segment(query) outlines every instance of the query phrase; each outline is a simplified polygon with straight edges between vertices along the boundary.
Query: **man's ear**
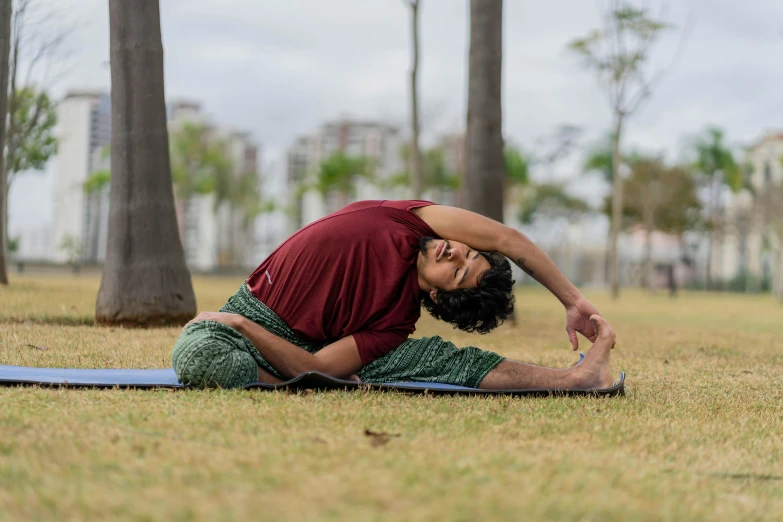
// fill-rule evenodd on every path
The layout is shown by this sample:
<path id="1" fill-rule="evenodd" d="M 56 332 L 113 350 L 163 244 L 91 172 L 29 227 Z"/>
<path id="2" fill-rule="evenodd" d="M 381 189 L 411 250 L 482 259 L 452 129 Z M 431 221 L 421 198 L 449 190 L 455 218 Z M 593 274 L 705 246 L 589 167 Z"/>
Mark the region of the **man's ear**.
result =
<path id="1" fill-rule="evenodd" d="M 429 294 L 430 299 L 437 304 L 438 302 L 438 295 L 436 290 L 432 290 Z"/>

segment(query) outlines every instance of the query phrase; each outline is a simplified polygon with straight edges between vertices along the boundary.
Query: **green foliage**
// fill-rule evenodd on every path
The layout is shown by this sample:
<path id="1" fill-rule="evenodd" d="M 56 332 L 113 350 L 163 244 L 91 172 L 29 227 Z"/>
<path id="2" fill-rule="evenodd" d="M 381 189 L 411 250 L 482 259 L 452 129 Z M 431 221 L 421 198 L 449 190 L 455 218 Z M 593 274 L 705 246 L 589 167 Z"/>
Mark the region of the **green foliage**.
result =
<path id="1" fill-rule="evenodd" d="M 230 197 L 230 177 L 233 171 L 233 165 L 230 159 L 225 153 L 225 143 L 210 136 L 210 129 L 201 123 L 185 123 L 180 129 L 171 133 L 170 144 L 172 177 L 178 196 L 183 200 L 187 200 L 194 195 L 216 194 L 216 205 Z"/>
<path id="2" fill-rule="evenodd" d="M 745 177 L 742 169 L 735 160 L 733 152 L 726 146 L 722 129 L 715 127 L 709 127 L 703 135 L 696 138 L 691 146 L 696 158 L 692 166 L 710 181 L 714 180 L 716 175 L 722 174 L 724 184 L 734 192 L 741 190 L 745 185 Z"/>
<path id="3" fill-rule="evenodd" d="M 87 177 L 83 184 L 83 190 L 85 194 L 91 195 L 99 192 L 111 182 L 111 174 L 109 170 L 100 170 L 95 172 L 94 172 Z"/>
<path id="4" fill-rule="evenodd" d="M 333 153 L 321 162 L 314 188 L 325 198 L 332 190 L 345 196 L 355 196 L 356 189 L 355 181 L 358 177 L 370 180 L 374 180 L 374 166 L 372 161 L 368 158 L 360 156 L 349 156 L 340 151 Z"/>
<path id="5" fill-rule="evenodd" d="M 247 172 L 234 177 L 229 192 L 228 203 L 235 209 L 240 211 L 245 226 L 247 226 L 258 216 L 265 213 L 273 212 L 276 208 L 275 202 L 270 200 L 264 200 L 259 178 L 255 172 Z"/>
<path id="6" fill-rule="evenodd" d="M 523 154 L 519 149 L 512 147 L 506 147 L 504 150 L 504 164 L 506 179 L 509 184 L 514 185 L 525 185 L 529 183 L 529 174 L 531 159 Z"/>
<path id="7" fill-rule="evenodd" d="M 443 148 L 438 146 L 422 151 L 422 168 L 423 174 L 422 187 L 423 191 L 434 190 L 457 190 L 461 182 L 459 173 L 450 170 L 446 162 Z M 396 173 L 385 180 L 384 185 L 388 187 L 411 186 L 412 174 L 407 169 Z M 409 146 L 405 143 L 400 149 L 400 156 L 404 163 L 408 166 L 409 152 Z"/>
<path id="8" fill-rule="evenodd" d="M 65 235 L 58 246 L 58 248 L 66 253 L 70 264 L 76 265 L 86 253 L 86 250 L 82 242 L 77 238 L 70 235 Z"/>
<path id="9" fill-rule="evenodd" d="M 646 218 L 655 229 L 678 235 L 687 230 L 693 230 L 701 225 L 701 214 L 702 206 L 697 193 L 698 185 L 694 176 L 689 170 L 682 167 L 668 167 L 659 158 L 637 158 L 631 164 L 631 175 L 625 182 L 625 194 L 623 200 L 623 229 L 644 223 Z M 603 211 L 610 217 L 612 200 L 610 194 L 604 202 Z"/>
<path id="10" fill-rule="evenodd" d="M 614 179 L 613 164 L 613 155 L 612 150 L 614 137 L 614 133 L 609 133 L 604 139 L 596 144 L 588 151 L 588 155 L 583 164 L 583 171 L 587 173 L 592 172 L 597 172 L 611 185 Z M 646 160 L 644 154 L 634 150 L 629 153 L 620 155 L 621 165 L 632 166 L 637 162 Z"/>
<path id="11" fill-rule="evenodd" d="M 11 238 L 9 236 L 7 245 L 8 249 L 8 252 L 12 255 L 18 252 L 20 247 L 20 236 L 15 236 L 17 237 Z"/>
<path id="12" fill-rule="evenodd" d="M 603 140 L 596 144 L 593 148 L 589 150 L 588 155 L 583 164 L 583 170 L 586 172 L 599 172 L 605 180 L 611 184 L 614 178 L 613 165 L 613 134 L 609 133 Z"/>
<path id="13" fill-rule="evenodd" d="M 57 150 L 57 140 L 54 134 L 54 127 L 56 123 L 56 112 L 55 108 L 46 92 L 37 90 L 33 87 L 24 87 L 9 94 L 8 111 L 9 109 L 5 149 L 5 168 L 8 175 L 7 182 L 10 186 L 15 174 L 43 169 L 47 162 Z"/>
<path id="14" fill-rule="evenodd" d="M 575 221 L 591 210 L 588 204 L 579 198 L 569 195 L 562 184 L 556 183 L 529 184 L 524 188 L 521 203 L 521 207 L 518 217 L 522 223 L 529 224 L 536 218 L 565 218 L 571 221 Z"/>
<path id="15" fill-rule="evenodd" d="M 608 14 L 608 22 L 605 28 L 591 31 L 587 36 L 572 40 L 567 47 L 580 58 L 584 66 L 596 71 L 601 81 L 607 85 L 613 86 L 610 97 L 613 107 L 618 100 L 622 103 L 628 93 L 624 86 L 631 80 L 639 78 L 648 57 L 647 51 L 662 31 L 671 28 L 670 24 L 652 18 L 648 9 L 635 7 L 629 2 L 620 2 Z"/>
<path id="16" fill-rule="evenodd" d="M 423 155 L 424 185 L 424 189 L 458 190 L 460 184 L 460 178 L 459 174 L 450 170 L 446 163 L 443 148 L 435 147 L 425 151 Z"/>

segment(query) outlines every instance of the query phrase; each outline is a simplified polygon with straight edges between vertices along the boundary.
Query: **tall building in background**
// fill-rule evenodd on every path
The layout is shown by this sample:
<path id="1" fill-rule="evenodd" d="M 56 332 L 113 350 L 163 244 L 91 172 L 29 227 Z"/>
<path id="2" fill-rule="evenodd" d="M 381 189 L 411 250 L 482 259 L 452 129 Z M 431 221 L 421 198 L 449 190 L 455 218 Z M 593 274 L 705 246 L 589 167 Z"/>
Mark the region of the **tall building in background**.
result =
<path id="1" fill-rule="evenodd" d="M 85 194 L 84 183 L 90 174 L 104 167 L 101 156 L 111 140 L 111 106 L 109 93 L 98 91 L 70 91 L 57 106 L 57 134 L 59 141 L 56 162 L 56 173 L 53 198 L 52 259 L 57 262 L 65 262 L 81 260 L 102 261 L 105 255 L 108 214 L 108 191 L 104 190 L 91 195 Z"/>
<path id="2" fill-rule="evenodd" d="M 92 193 L 85 192 L 85 182 L 94 172 L 110 170 L 111 114 L 109 93 L 71 90 L 57 106 L 59 145 L 55 163 L 53 226 L 51 245 L 52 260 L 59 263 L 74 262 L 101 263 L 105 258 L 106 242 L 108 231 L 109 185 Z M 216 207 L 214 194 L 195 195 L 188 201 L 175 200 L 178 225 L 187 263 L 193 269 L 207 271 L 223 266 L 256 266 L 251 252 L 254 238 L 254 222 L 231 210 L 226 203 Z M 225 143 L 225 153 L 234 167 L 235 175 L 248 174 L 258 177 L 258 147 L 248 134 L 227 128 L 218 128 L 208 121 L 197 102 L 185 100 L 167 102 L 167 113 L 170 135 L 189 123 L 204 125 L 212 137 Z"/>
<path id="3" fill-rule="evenodd" d="M 396 199 L 405 197 L 409 190 L 405 187 L 380 188 L 387 179 L 405 169 L 400 153 L 404 141 L 397 127 L 383 122 L 343 119 L 324 124 L 311 134 L 298 138 L 289 150 L 287 171 L 290 213 L 292 217 L 288 231 L 291 232 L 336 210 L 341 204 L 341 198 L 334 194 L 324 197 L 314 189 L 309 188 L 317 179 L 320 163 L 330 155 L 338 151 L 350 156 L 363 156 L 373 160 L 375 167 L 375 183 L 357 177 L 355 199 Z"/>

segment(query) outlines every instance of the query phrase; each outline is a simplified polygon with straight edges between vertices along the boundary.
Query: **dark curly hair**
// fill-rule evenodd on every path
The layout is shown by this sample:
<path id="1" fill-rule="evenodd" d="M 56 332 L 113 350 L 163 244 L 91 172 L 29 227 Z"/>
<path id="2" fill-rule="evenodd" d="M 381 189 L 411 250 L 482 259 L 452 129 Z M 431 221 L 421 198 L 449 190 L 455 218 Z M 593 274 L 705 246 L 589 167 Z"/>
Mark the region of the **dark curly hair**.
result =
<path id="1" fill-rule="evenodd" d="M 447 291 L 438 291 L 438 303 L 434 302 L 426 292 L 422 292 L 421 303 L 434 318 L 448 322 L 456 328 L 468 332 L 488 333 L 501 324 L 513 312 L 514 304 L 512 272 L 509 261 L 503 255 L 496 253 L 480 252 L 490 264 L 490 268 L 480 276 L 477 287 Z"/>

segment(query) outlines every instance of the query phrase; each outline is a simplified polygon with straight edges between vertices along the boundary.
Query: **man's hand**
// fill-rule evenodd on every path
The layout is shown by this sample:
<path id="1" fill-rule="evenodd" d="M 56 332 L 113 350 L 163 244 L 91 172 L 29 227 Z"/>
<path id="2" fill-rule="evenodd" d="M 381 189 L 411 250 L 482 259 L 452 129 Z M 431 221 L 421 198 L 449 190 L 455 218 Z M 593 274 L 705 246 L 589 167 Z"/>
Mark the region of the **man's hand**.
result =
<path id="1" fill-rule="evenodd" d="M 245 318 L 239 314 L 220 312 L 201 312 L 193 319 L 186 324 L 185 328 L 191 324 L 196 322 L 207 321 L 213 321 L 221 323 L 239 331 L 242 322 Z"/>
<path id="2" fill-rule="evenodd" d="M 596 307 L 586 299 L 581 296 L 574 304 L 566 308 L 566 318 L 567 320 L 566 329 L 574 351 L 578 350 L 578 343 L 577 332 L 581 334 L 593 343 L 597 338 L 597 333 L 590 319 L 591 315 L 601 315 Z"/>

